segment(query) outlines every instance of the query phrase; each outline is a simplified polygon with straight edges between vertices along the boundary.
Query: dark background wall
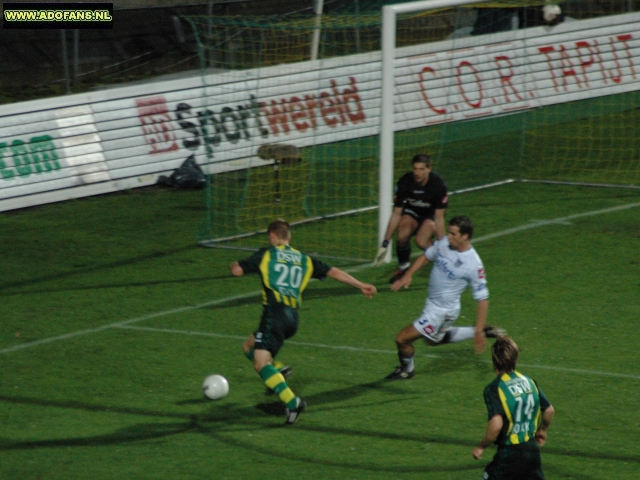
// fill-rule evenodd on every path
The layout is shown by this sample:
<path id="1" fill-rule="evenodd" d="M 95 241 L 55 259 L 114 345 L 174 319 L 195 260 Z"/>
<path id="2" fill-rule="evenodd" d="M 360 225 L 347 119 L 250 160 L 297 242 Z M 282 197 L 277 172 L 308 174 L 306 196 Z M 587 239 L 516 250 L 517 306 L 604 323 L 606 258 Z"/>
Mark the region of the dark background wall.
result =
<path id="1" fill-rule="evenodd" d="M 113 30 L 77 30 L 77 56 L 74 56 L 74 30 L 66 30 L 66 46 L 71 80 L 70 89 L 73 93 L 197 69 L 200 65 L 194 36 L 188 23 L 179 19 L 186 15 L 203 15 L 209 13 L 216 15 L 268 15 L 312 11 L 313 0 L 260 0 L 256 1 L 236 0 L 217 0 L 212 2 L 187 0 L 115 0 Z M 1 30 L 0 34 L 0 103 L 6 103 L 63 94 L 67 91 L 63 57 L 62 30 Z M 78 61 L 74 69 L 74 57 Z"/>
<path id="2" fill-rule="evenodd" d="M 62 36 L 60 30 L 0 30 L 0 104 L 86 91 L 193 71 L 200 68 L 196 41 L 190 25 L 181 18 L 188 15 L 238 16 L 299 15 L 313 15 L 314 0 L 114 0 L 114 21 L 112 30 L 77 30 L 77 55 L 74 55 L 74 31 L 68 30 L 65 34 L 70 81 L 68 87 L 64 69 Z M 559 2 L 566 14 L 577 19 L 640 10 L 640 0 L 566 0 Z M 324 0 L 324 13 L 353 13 L 355 8 L 359 11 L 379 12 L 382 4 L 399 3 L 407 0 Z M 64 0 L 49 0 L 54 3 L 60 3 Z M 16 3 L 29 3 L 22 0 Z"/>

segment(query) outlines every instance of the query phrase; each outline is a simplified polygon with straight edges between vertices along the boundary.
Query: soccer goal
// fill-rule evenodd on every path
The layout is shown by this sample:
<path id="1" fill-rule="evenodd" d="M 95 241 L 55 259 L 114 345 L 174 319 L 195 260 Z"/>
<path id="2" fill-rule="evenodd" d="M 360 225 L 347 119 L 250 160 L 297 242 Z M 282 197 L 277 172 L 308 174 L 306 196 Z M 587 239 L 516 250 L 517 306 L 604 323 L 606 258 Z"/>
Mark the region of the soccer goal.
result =
<path id="1" fill-rule="evenodd" d="M 640 129 L 640 37 L 637 33 L 640 19 L 631 2 L 619 2 L 616 10 L 602 11 L 593 16 L 595 3 L 586 1 L 562 2 L 563 8 L 549 1 L 513 1 L 428 0 L 383 6 L 380 153 L 379 239 L 383 238 L 391 209 L 391 193 L 393 189 L 395 145 L 406 137 L 422 136 L 434 140 L 430 149 L 436 158 L 435 169 L 443 175 L 453 192 L 519 180 L 605 186 L 640 188 L 640 157 L 637 153 Z M 455 9 L 455 19 L 467 18 L 443 41 L 405 47 L 399 45 L 397 27 L 404 19 L 421 15 L 444 16 Z"/>
<path id="2" fill-rule="evenodd" d="M 279 17 L 190 17 L 198 41 L 202 68 L 203 95 L 192 103 L 200 106 L 181 111 L 184 130 L 194 131 L 194 150 L 199 137 L 202 150 L 195 155 L 209 177 L 206 193 L 207 214 L 199 238 L 202 245 L 252 249 L 265 243 L 261 233 L 272 219 L 282 217 L 294 224 L 295 246 L 315 254 L 371 261 L 391 213 L 394 182 L 411 168 L 410 159 L 417 153 L 430 153 L 436 170 L 454 193 L 516 181 L 540 181 L 638 188 L 640 184 L 640 35 L 640 15 L 634 2 L 615 2 L 599 11 L 594 0 L 562 1 L 560 13 L 549 2 L 534 0 L 471 1 L 463 0 L 430 0 L 381 6 L 380 2 L 341 2 L 337 10 Z"/>

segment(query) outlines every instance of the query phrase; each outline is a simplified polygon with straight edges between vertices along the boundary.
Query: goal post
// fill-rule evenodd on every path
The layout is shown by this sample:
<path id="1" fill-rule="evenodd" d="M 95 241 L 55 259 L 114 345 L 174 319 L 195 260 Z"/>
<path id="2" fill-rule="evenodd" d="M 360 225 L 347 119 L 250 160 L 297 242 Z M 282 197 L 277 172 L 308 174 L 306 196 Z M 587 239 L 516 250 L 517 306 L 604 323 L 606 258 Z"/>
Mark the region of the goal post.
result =
<path id="1" fill-rule="evenodd" d="M 387 227 L 393 208 L 394 170 L 394 98 L 395 82 L 394 65 L 396 46 L 396 29 L 397 15 L 407 13 L 453 7 L 476 3 L 489 0 L 439 0 L 425 0 L 417 2 L 410 2 L 384 6 L 382 10 L 382 60 L 380 135 L 379 206 L 378 215 L 378 244 L 380 245 L 384 239 Z M 388 264 L 391 260 L 391 248 L 388 248 L 385 260 Z"/>

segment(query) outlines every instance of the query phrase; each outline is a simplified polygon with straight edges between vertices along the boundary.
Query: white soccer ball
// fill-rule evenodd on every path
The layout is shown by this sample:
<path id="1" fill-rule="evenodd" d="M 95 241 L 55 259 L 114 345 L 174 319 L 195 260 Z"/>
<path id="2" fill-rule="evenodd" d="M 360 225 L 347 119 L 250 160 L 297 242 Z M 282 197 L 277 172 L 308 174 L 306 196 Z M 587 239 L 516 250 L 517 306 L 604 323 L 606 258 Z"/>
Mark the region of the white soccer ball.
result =
<path id="1" fill-rule="evenodd" d="M 545 21 L 550 23 L 554 21 L 561 13 L 561 9 L 559 5 L 552 4 L 548 4 L 543 7 L 543 17 Z"/>
<path id="2" fill-rule="evenodd" d="M 220 399 L 224 397 L 228 394 L 229 390 L 229 384 L 227 380 L 224 376 L 218 374 L 214 374 L 207 377 L 204 381 L 202 387 L 203 394 L 207 397 L 211 399 L 216 400 Z"/>

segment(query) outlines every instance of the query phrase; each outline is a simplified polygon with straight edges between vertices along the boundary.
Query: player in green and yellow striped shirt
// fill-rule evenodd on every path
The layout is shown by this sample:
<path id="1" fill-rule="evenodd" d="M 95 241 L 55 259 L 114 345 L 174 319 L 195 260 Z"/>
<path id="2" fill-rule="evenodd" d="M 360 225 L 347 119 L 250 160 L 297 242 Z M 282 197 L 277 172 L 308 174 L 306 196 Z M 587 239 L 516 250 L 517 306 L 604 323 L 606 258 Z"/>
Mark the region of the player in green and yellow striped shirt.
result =
<path id="1" fill-rule="evenodd" d="M 302 300 L 302 294 L 311 278 L 322 279 L 329 277 L 360 289 L 363 294 L 370 298 L 376 293 L 376 286 L 369 284 L 364 284 L 347 273 L 313 258 L 289 246 L 291 235 L 289 224 L 283 220 L 276 220 L 270 224 L 267 230 L 270 248 L 262 249 L 245 259 L 230 265 L 231 273 L 235 276 L 240 276 L 246 273 L 256 273 L 260 275 L 263 289 L 263 312 L 258 330 L 249 336 L 243 344 L 243 352 L 253 363 L 255 370 L 259 373 L 267 387 L 277 393 L 282 402 L 286 404 L 287 424 L 293 424 L 306 407 L 306 403 L 292 392 L 281 373 L 273 366 L 273 361 L 285 341 L 296 333 L 298 326 L 298 309 Z"/>
<path id="2" fill-rule="evenodd" d="M 489 420 L 484 438 L 473 450 L 472 455 L 477 459 L 481 458 L 485 448 L 495 442 L 498 447 L 497 453 L 485 469 L 483 480 L 544 480 L 539 449 L 546 442 L 547 432 L 554 415 L 554 409 L 534 380 L 520 373 L 515 370 L 519 351 L 515 342 L 510 337 L 499 337 L 492 347 L 493 368 L 499 376 L 484 389 L 484 396 L 488 411 Z"/>

